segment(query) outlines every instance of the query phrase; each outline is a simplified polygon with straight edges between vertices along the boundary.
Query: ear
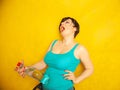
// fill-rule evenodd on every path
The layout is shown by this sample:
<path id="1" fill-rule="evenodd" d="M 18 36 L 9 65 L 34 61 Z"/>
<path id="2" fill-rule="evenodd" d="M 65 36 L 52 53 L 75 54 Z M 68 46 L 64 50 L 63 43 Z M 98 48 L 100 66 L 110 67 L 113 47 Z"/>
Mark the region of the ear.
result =
<path id="1" fill-rule="evenodd" d="M 76 31 L 77 31 L 76 27 L 73 27 L 73 30 Z"/>

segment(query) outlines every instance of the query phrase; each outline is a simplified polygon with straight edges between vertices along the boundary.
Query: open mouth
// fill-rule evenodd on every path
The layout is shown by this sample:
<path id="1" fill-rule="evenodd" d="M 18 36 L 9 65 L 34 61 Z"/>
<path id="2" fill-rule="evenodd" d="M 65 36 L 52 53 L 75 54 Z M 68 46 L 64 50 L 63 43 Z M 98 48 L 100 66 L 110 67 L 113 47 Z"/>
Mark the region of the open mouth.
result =
<path id="1" fill-rule="evenodd" d="M 62 33 L 65 29 L 65 27 L 63 26 L 62 27 L 61 25 L 60 30 Z"/>

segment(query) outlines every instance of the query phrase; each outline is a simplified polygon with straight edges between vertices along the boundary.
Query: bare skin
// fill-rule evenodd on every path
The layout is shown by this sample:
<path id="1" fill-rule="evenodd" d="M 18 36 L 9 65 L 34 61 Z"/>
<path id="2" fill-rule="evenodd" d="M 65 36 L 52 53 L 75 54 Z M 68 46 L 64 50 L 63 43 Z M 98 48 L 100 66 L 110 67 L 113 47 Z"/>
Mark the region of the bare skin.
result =
<path id="1" fill-rule="evenodd" d="M 60 29 L 60 33 L 62 37 L 62 40 L 58 40 L 58 42 L 56 42 L 52 50 L 53 54 L 54 53 L 60 54 L 68 52 L 76 43 L 74 39 L 74 32 L 76 31 L 76 27 L 75 29 L 74 25 L 70 19 L 67 19 L 67 20 L 61 23 Z M 68 74 L 64 74 L 65 79 L 72 80 L 74 84 L 75 83 L 79 83 L 83 80 L 88 77 L 92 74 L 94 70 L 93 65 L 89 56 L 89 54 L 87 50 L 84 46 L 80 44 L 80 45 L 75 49 L 74 56 L 80 60 L 81 60 L 82 64 L 84 65 L 85 69 L 80 76 L 77 77 L 73 74 L 75 73 L 68 70 L 65 71 L 69 73 Z M 35 68 L 39 70 L 41 70 L 47 67 L 47 66 L 44 61 L 43 58 L 41 61 L 35 64 L 30 66 L 30 67 Z M 19 70 L 20 75 L 22 76 L 23 74 L 22 70 Z M 53 42 L 52 42 L 49 47 L 48 50 L 49 51 Z M 27 73 L 30 75 L 31 75 L 31 73 Z M 27 68 L 29 68 L 28 66 Z"/>

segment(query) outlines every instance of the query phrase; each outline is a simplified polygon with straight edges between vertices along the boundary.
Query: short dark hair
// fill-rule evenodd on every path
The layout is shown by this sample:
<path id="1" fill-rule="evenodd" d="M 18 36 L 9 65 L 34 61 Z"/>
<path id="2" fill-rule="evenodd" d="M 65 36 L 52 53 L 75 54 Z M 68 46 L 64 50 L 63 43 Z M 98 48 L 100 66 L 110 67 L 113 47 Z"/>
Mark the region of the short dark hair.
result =
<path id="1" fill-rule="evenodd" d="M 61 23 L 67 20 L 68 19 L 70 19 L 74 25 L 75 28 L 76 26 L 76 30 L 74 34 L 74 39 L 76 37 L 79 32 L 80 26 L 78 22 L 73 18 L 69 17 L 66 17 L 62 18 L 62 19 L 59 25 L 59 31 L 60 29 Z"/>

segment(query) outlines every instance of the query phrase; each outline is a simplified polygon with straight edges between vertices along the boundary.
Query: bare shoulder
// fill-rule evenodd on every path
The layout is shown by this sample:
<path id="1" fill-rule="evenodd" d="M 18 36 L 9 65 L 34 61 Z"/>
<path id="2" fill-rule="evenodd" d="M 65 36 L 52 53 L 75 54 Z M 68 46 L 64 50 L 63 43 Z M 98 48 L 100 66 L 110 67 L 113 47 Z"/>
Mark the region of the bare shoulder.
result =
<path id="1" fill-rule="evenodd" d="M 75 54 L 77 58 L 82 59 L 82 58 L 87 56 L 88 58 L 89 56 L 89 54 L 87 48 L 83 45 L 81 44 L 80 43 L 76 49 Z"/>
<path id="2" fill-rule="evenodd" d="M 51 47 L 55 40 L 52 40 L 48 48 L 48 52 L 51 48 Z"/>
<path id="3" fill-rule="evenodd" d="M 81 44 L 79 44 L 77 48 L 77 50 L 79 53 L 88 52 L 87 48 L 83 45 Z"/>

